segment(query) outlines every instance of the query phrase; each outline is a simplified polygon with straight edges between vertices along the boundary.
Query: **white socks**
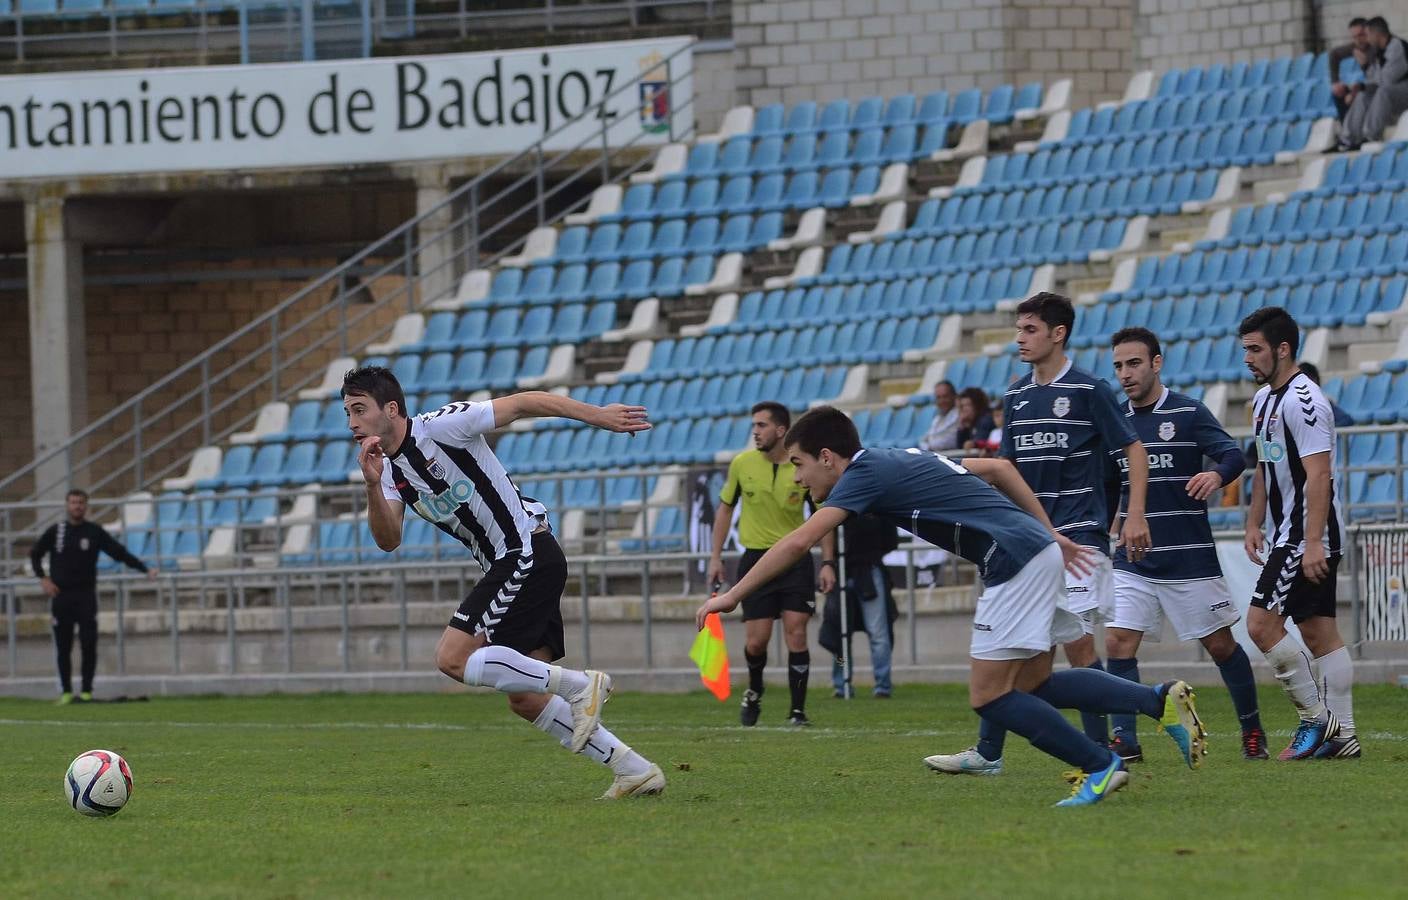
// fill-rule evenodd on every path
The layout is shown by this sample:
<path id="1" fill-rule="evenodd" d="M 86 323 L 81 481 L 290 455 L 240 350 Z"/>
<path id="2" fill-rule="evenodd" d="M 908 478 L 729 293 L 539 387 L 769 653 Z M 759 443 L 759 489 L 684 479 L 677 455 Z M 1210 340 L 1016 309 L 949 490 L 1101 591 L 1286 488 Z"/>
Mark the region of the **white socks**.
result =
<path id="1" fill-rule="evenodd" d="M 1315 659 L 1319 670 L 1325 705 L 1335 714 L 1340 723 L 1340 737 L 1348 737 L 1355 734 L 1352 699 L 1353 673 L 1353 664 L 1347 648 L 1343 647 Z"/>
<path id="2" fill-rule="evenodd" d="M 1326 708 L 1313 672 L 1309 653 L 1301 648 L 1291 635 L 1287 633 L 1278 644 L 1264 654 L 1275 675 L 1299 712 L 1301 719 L 1308 721 L 1325 721 Z M 1348 658 L 1346 653 L 1345 663 L 1347 667 Z"/>
<path id="3" fill-rule="evenodd" d="M 563 746 L 570 749 L 573 731 L 571 706 L 567 698 L 581 691 L 587 685 L 587 677 L 583 672 L 545 663 L 505 647 L 490 645 L 476 650 L 466 661 L 464 680 L 465 685 L 489 687 L 505 693 L 548 693 L 553 695 L 532 725 L 558 739 Z M 611 768 L 615 774 L 628 776 L 645 774 L 649 770 L 650 763 L 622 742 L 603 726 L 598 725 L 581 754 Z"/>
<path id="4" fill-rule="evenodd" d="M 650 769 L 650 763 L 622 742 L 603 726 L 599 725 L 590 737 L 582 755 L 608 766 L 617 775 L 631 776 L 644 774 Z M 570 704 L 560 696 L 553 696 L 533 724 L 537 728 L 557 738 L 564 748 L 570 748 L 572 740 L 572 717 Z"/>
<path id="5" fill-rule="evenodd" d="M 529 657 L 503 646 L 488 645 L 473 652 L 466 662 L 463 680 L 466 685 L 489 687 L 505 693 L 552 693 L 569 697 L 585 687 L 587 679 L 584 673 L 549 664 Z"/>

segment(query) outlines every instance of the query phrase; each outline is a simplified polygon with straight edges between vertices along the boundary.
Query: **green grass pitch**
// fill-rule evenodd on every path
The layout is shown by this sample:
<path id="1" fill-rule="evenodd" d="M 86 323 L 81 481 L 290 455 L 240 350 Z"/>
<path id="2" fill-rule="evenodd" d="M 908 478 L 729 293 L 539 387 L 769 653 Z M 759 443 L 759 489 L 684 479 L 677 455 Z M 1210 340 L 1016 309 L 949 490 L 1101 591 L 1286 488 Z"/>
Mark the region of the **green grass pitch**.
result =
<path id="1" fill-rule="evenodd" d="M 770 687 L 758 729 L 739 728 L 736 703 L 721 704 L 706 695 L 618 694 L 607 708 L 607 726 L 664 767 L 671 782 L 663 798 L 597 802 L 611 775 L 518 720 L 495 695 L 367 695 L 170 699 L 138 704 L 57 707 L 32 701 L 0 700 L 0 897 L 770 897 L 1408 897 L 1408 691 L 1381 685 L 1359 687 L 1355 703 L 1366 757 L 1358 762 L 1250 763 L 1240 759 L 1229 700 L 1219 686 L 1199 690 L 1199 704 L 1212 732 L 1211 752 L 1201 772 L 1182 767 L 1169 740 L 1144 726 L 1145 763 L 1135 766 L 1129 788 L 1093 809 L 1051 809 L 1066 793 L 1061 766 L 1013 737 L 999 778 L 953 778 L 928 773 L 921 757 L 968 746 L 977 727 L 961 686 L 901 687 L 893 701 L 839 701 L 814 691 L 811 730 L 784 729 L 785 689 Z M 137 783 L 129 807 L 112 819 L 85 819 L 66 807 L 61 780 L 69 759 L 92 748 L 113 749 L 129 759 Z M 1266 687 L 1261 696 L 1273 753 L 1286 743 L 1293 716 L 1281 693 Z"/>

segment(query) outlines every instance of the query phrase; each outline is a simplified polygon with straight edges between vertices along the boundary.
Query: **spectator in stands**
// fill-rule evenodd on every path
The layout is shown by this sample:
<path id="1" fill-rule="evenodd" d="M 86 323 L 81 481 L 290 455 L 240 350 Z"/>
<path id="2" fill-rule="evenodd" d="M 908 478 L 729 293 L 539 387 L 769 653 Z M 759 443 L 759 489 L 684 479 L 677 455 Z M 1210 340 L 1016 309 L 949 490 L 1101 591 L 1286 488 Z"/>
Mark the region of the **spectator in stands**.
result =
<path id="1" fill-rule="evenodd" d="M 1336 428 L 1341 428 L 1351 426 L 1355 424 L 1354 418 L 1340 407 L 1327 394 L 1327 400 L 1330 404 Z M 1321 378 L 1318 368 L 1314 364 L 1307 362 L 1297 363 L 1301 371 L 1318 387 L 1321 383 Z"/>
<path id="2" fill-rule="evenodd" d="M 1369 20 L 1366 27 L 1373 52 L 1365 77 L 1362 91 L 1354 97 L 1344 121 L 1339 145 L 1342 150 L 1355 150 L 1368 141 L 1378 140 L 1408 107 L 1408 42 L 1392 34 L 1386 21 L 1380 16 Z"/>
<path id="3" fill-rule="evenodd" d="M 847 605 L 846 633 L 851 634 L 863 631 L 868 635 L 874 681 L 873 696 L 882 699 L 892 695 L 891 662 L 893 643 L 893 623 L 897 617 L 897 608 L 893 598 L 889 576 L 883 562 L 885 555 L 899 546 L 899 535 L 895 526 L 871 513 L 849 517 L 843 527 L 844 548 L 841 552 L 845 567 L 845 591 L 832 591 L 827 596 L 819 639 L 820 645 L 835 655 L 832 674 L 835 697 L 852 696 L 852 687 L 847 682 L 842 661 L 843 633 L 840 620 L 840 595 L 844 594 Z"/>
<path id="4" fill-rule="evenodd" d="M 985 441 L 979 442 L 979 448 L 983 450 L 985 455 L 997 456 L 1001 445 L 1004 416 L 1004 405 L 999 398 L 992 401 L 991 412 L 993 426 Z"/>
<path id="5" fill-rule="evenodd" d="M 956 408 L 957 391 L 951 382 L 945 380 L 937 383 L 934 387 L 934 399 L 936 407 L 936 413 L 927 432 L 920 439 L 918 445 L 920 449 L 931 451 L 943 451 L 958 447 L 959 412 Z"/>
<path id="6" fill-rule="evenodd" d="M 100 551 L 153 579 L 158 575 L 98 524 L 87 520 L 88 493 L 74 488 L 66 495 L 66 519 L 48 528 L 31 548 L 30 557 L 32 568 L 51 604 L 51 625 L 55 642 L 58 673 L 62 693 L 58 703 L 67 704 L 75 700 L 72 688 L 71 655 L 75 626 L 78 630 L 81 652 L 81 688 L 77 700 L 91 701 L 97 658 L 97 611 L 96 578 L 97 557 Z M 50 556 L 49 575 L 44 572 L 43 561 L 44 556 Z"/>
<path id="7" fill-rule="evenodd" d="M 995 425 L 986 393 L 979 387 L 969 387 L 961 393 L 958 400 L 958 414 L 959 426 L 957 434 L 959 448 L 967 450 L 977 449 L 978 441 L 986 442 Z"/>
<path id="8" fill-rule="evenodd" d="M 1341 80 L 1340 67 L 1344 60 L 1353 57 L 1362 71 L 1367 70 L 1373 50 L 1368 40 L 1367 19 L 1359 16 L 1350 21 L 1348 29 L 1349 42 L 1334 48 L 1328 53 L 1328 75 L 1331 86 L 1332 97 L 1336 107 L 1338 120 L 1342 122 L 1354 98 L 1362 89 L 1363 83 L 1347 84 Z"/>

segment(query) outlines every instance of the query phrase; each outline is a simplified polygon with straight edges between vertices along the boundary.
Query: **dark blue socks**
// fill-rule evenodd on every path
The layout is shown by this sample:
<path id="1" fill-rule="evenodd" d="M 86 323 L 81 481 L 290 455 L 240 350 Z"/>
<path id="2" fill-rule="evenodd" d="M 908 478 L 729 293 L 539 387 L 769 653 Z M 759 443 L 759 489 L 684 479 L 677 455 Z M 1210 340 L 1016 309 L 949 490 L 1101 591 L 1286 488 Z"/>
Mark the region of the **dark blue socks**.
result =
<path id="1" fill-rule="evenodd" d="M 1012 691 L 976 710 L 985 727 L 990 723 L 1001 733 L 1009 730 L 1022 736 L 1038 749 L 1086 772 L 1097 772 L 1107 767 L 1111 761 L 1111 752 L 1079 732 L 1055 708 L 1034 696 L 1017 691 Z"/>
<path id="2" fill-rule="evenodd" d="M 1101 712 L 1091 712 L 1082 710 L 1080 714 L 1083 730 L 1087 737 L 1103 746 L 1109 743 L 1109 736 L 1106 712 L 1103 708 Z M 1105 672 L 1098 658 L 1089 665 L 1088 669 Z"/>
<path id="3" fill-rule="evenodd" d="M 980 720 L 979 738 L 976 748 L 980 755 L 991 762 L 1001 758 L 1005 741 L 1006 729 L 985 717 Z"/>
<path id="4" fill-rule="evenodd" d="M 1119 658 L 1111 656 L 1106 661 L 1107 671 L 1111 674 L 1137 684 L 1141 682 L 1136 658 Z M 1138 746 L 1136 716 L 1124 713 L 1110 715 L 1111 726 L 1116 737 L 1121 736 L 1132 745 Z"/>
<path id="5" fill-rule="evenodd" d="M 1057 709 L 1073 709 L 1094 712 L 1141 714 L 1156 718 L 1162 717 L 1163 698 L 1159 688 L 1135 684 L 1096 668 L 1080 668 L 1054 672 L 1048 680 L 1032 693 Z"/>
<path id="6" fill-rule="evenodd" d="M 1234 653 L 1225 660 L 1217 663 L 1222 678 L 1230 693 L 1243 732 L 1261 729 L 1255 680 L 1247 654 L 1239 644 Z"/>

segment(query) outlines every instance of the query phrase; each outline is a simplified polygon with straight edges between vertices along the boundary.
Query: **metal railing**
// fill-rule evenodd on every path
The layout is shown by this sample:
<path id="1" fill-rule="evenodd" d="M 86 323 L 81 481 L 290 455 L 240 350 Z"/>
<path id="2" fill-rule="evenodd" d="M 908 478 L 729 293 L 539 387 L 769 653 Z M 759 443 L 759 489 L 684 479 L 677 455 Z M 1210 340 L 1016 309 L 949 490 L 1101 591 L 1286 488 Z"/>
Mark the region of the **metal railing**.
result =
<path id="1" fill-rule="evenodd" d="M 251 673 L 238 651 L 243 642 L 277 645 L 278 655 L 261 663 L 260 673 L 396 671 L 424 668 L 425 661 L 410 652 L 411 630 L 437 628 L 447 596 L 463 596 L 472 580 L 465 551 L 452 541 L 416 544 L 409 536 L 398 554 L 386 555 L 372 546 L 361 515 L 361 488 L 343 485 L 321 489 L 304 517 L 287 506 L 309 491 L 250 491 L 245 500 L 275 499 L 276 516 L 235 526 L 252 537 L 231 543 L 228 556 L 154 556 L 164 573 L 157 585 L 129 575 L 109 573 L 98 580 L 104 609 L 115 613 L 117 674 L 128 674 L 126 648 L 138 633 L 144 642 L 142 673 L 237 675 Z M 703 554 L 696 545 L 685 551 L 621 552 L 618 541 L 634 519 L 640 522 L 639 546 L 648 546 L 652 535 L 651 512 L 665 507 L 652 501 L 652 478 L 680 478 L 681 488 L 664 504 L 681 509 L 686 523 L 691 522 L 689 486 L 700 473 L 688 470 L 636 469 L 565 475 L 598 482 L 599 503 L 583 512 L 598 520 L 595 535 L 568 535 L 570 582 L 564 604 L 572 615 L 582 658 L 591 666 L 593 629 L 611 628 L 618 657 L 623 642 L 636 648 L 622 672 L 678 672 L 680 636 L 693 630 L 679 600 L 704 594 Z M 1358 473 L 1392 476 L 1399 497 L 1392 524 L 1366 524 L 1375 507 L 1345 496 L 1351 536 L 1345 572 L 1349 612 L 1345 637 L 1359 653 L 1367 642 L 1408 639 L 1404 581 L 1408 576 L 1408 527 L 1403 520 L 1402 487 L 1408 472 L 1403 463 L 1351 461 L 1350 442 L 1363 435 L 1393 442 L 1393 459 L 1402 461 L 1408 426 L 1350 428 L 1342 433 L 1340 478 Z M 5 617 L 9 677 L 47 674 L 48 656 L 30 649 L 21 663 L 22 633 L 42 637 L 34 623 L 42 601 L 33 578 L 22 572 L 23 560 L 7 559 L 6 577 L 0 579 L 0 610 Z M 903 588 L 895 590 L 903 618 L 896 631 L 896 663 L 920 669 L 935 666 L 934 649 L 921 646 L 919 618 L 962 609 L 921 609 L 920 553 L 932 550 L 926 543 L 903 544 Z M 204 530 L 205 501 L 230 500 L 230 493 L 153 498 L 150 518 L 124 526 L 122 534 Z M 344 522 L 353 519 L 351 546 L 317 547 L 318 523 Z M 972 586 L 974 567 L 951 556 L 941 565 L 946 586 Z M 612 507 L 606 501 L 610 480 L 636 478 L 638 502 Z M 389 670 L 386 657 L 369 661 L 364 644 L 378 639 L 397 648 Z M 195 517 L 163 516 L 162 503 L 192 503 Z M 554 475 L 534 475 L 517 479 L 528 496 Z M 27 510 L 26 505 L 0 506 L 0 526 Z M 301 526 L 312 535 L 306 545 L 289 545 L 287 536 Z M 160 633 L 167 660 L 152 660 L 154 628 Z M 639 612 L 600 611 L 623 597 Z M 208 647 L 215 630 L 224 650 L 213 658 Z M 1238 541 L 1240 528 L 1219 530 L 1218 539 Z M 200 651 L 182 649 L 183 640 L 202 641 Z M 1187 645 L 1188 659 L 1203 659 L 1195 643 Z M 354 630 L 363 636 L 363 650 L 351 639 Z M 668 634 L 663 662 L 661 628 Z M 199 615 L 202 625 L 183 625 Z M 638 632 L 639 640 L 620 638 Z"/>
<path id="2" fill-rule="evenodd" d="M 168 573 L 154 583 L 138 576 L 116 575 L 99 579 L 100 609 L 112 614 L 114 674 L 235 675 L 252 673 L 241 661 L 241 642 L 277 644 L 277 657 L 264 663 L 258 672 L 315 673 L 425 669 L 430 660 L 410 653 L 412 630 L 443 628 L 450 597 L 463 597 L 471 583 L 462 559 L 381 562 L 374 566 L 314 566 L 267 571 L 236 569 Z M 617 672 L 672 672 L 682 669 L 687 641 L 671 639 L 669 652 L 661 652 L 660 630 L 693 635 L 692 600 L 682 610 L 679 597 L 702 596 L 702 571 L 709 555 L 697 552 L 577 555 L 569 558 L 563 609 L 574 619 L 572 655 L 587 666 L 593 665 L 593 628 L 639 629 L 640 640 L 629 640 L 633 661 Z M 926 544 L 905 544 L 905 586 L 895 589 L 902 619 L 897 624 L 895 662 L 918 667 L 925 663 L 918 628 L 920 595 L 938 588 L 919 584 L 917 555 L 933 550 Z M 6 661 L 0 674 L 12 678 L 51 674 L 51 649 L 21 663 L 21 618 L 17 591 L 31 587 L 32 579 L 0 579 L 0 612 L 5 618 Z M 640 616 L 605 618 L 600 611 L 610 595 L 595 588 L 609 578 L 618 586 L 634 586 L 628 597 L 639 604 Z M 353 632 L 371 632 L 394 648 L 390 659 L 368 666 L 356 648 Z M 661 597 L 657 578 L 675 574 L 673 596 Z M 129 648 L 139 636 L 144 642 L 140 665 L 131 666 Z M 336 643 L 333 654 L 314 650 L 318 636 Z M 200 661 L 182 643 L 204 640 Z M 210 652 L 211 634 L 218 634 L 219 652 Z M 248 624 L 252 612 L 261 614 L 257 624 Z M 254 595 L 262 599 L 256 607 L 247 600 Z M 199 596 L 199 606 L 181 602 Z M 156 657 L 163 643 L 165 660 Z M 951 560 L 946 571 L 958 571 Z"/>
<path id="3" fill-rule="evenodd" d="M 67 440 L 0 480 L 0 492 L 32 501 L 61 493 L 80 474 L 91 493 L 116 495 L 143 488 L 177 472 L 197 446 L 210 445 L 251 424 L 262 403 L 286 399 L 320 380 L 331 360 L 388 335 L 397 316 L 452 294 L 460 277 L 473 268 L 491 264 L 521 247 L 531 228 L 551 224 L 588 202 L 591 187 L 624 178 L 648 163 L 651 134 L 628 117 L 603 115 L 617 98 L 636 96 L 640 85 L 664 72 L 667 86 L 674 90 L 692 78 L 690 44 L 661 59 L 659 66 L 622 85 L 576 119 L 566 122 L 520 153 L 499 161 L 428 209 L 379 238 L 262 315 L 95 420 Z M 665 131 L 669 140 L 688 139 L 694 132 L 693 95 L 682 99 L 672 90 Z M 547 150 L 547 143 L 587 120 L 592 122 L 589 135 L 561 150 Z M 41 517 L 31 534 L 49 522 Z"/>
<path id="4" fill-rule="evenodd" d="M 521 32 L 527 40 L 536 34 L 604 27 L 637 28 L 645 24 L 678 24 L 688 33 L 690 23 L 730 23 L 730 5 L 722 0 L 545 0 L 507 0 L 500 9 L 470 0 L 457 0 L 457 5 L 418 4 L 413 0 L 189 0 L 183 3 L 165 0 L 147 8 L 109 0 L 70 7 L 55 0 L 53 11 L 27 11 L 17 8 L 0 15 L 0 56 L 21 62 L 73 58 L 117 58 L 125 54 L 159 54 L 195 64 L 238 58 L 240 63 L 372 57 L 376 47 L 410 39 L 443 37 L 464 40 L 491 33 L 502 47 L 505 36 Z"/>

